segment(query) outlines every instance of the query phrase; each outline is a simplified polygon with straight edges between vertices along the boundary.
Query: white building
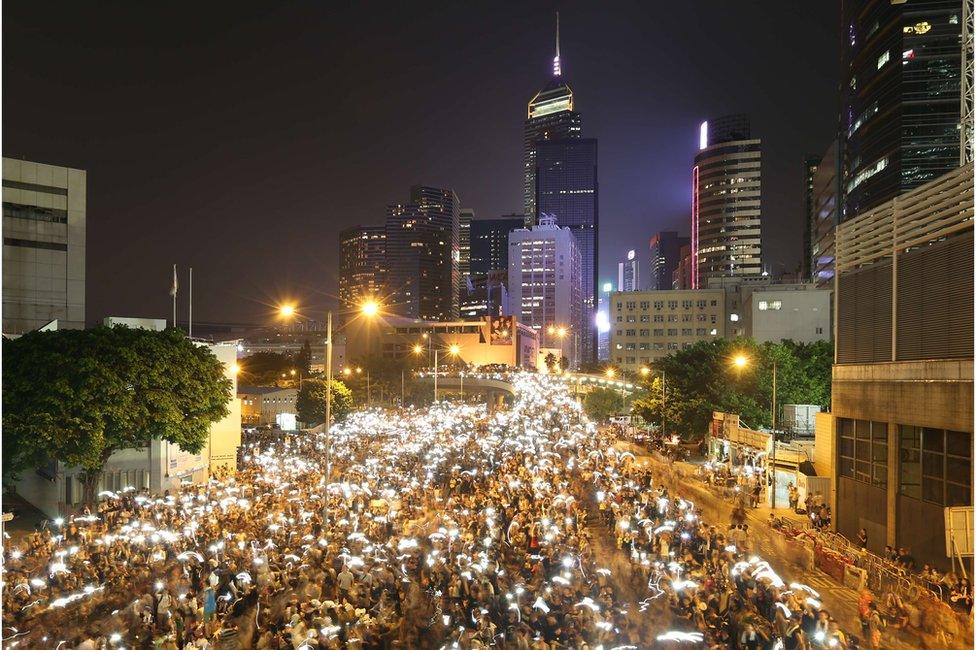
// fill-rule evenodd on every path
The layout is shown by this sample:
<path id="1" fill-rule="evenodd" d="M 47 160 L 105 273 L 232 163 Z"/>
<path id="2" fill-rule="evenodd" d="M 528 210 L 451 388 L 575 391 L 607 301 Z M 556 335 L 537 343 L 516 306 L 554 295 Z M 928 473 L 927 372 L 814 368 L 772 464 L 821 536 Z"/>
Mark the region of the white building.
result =
<path id="1" fill-rule="evenodd" d="M 771 342 L 776 343 L 786 339 L 799 343 L 810 343 L 818 341 L 831 341 L 832 335 L 831 290 L 816 289 L 815 284 L 798 284 L 794 285 L 771 285 L 765 288 L 754 289 L 744 301 L 743 306 L 748 315 L 747 332 L 757 343 Z"/>
<path id="2" fill-rule="evenodd" d="M 184 451 L 177 445 L 154 439 L 148 447 L 121 450 L 109 456 L 95 493 L 105 490 L 117 491 L 130 486 L 139 489 L 148 488 L 154 493 L 161 493 L 187 483 L 199 483 L 207 480 L 213 471 L 236 468 L 238 448 L 241 442 L 241 405 L 237 393 L 237 340 L 216 343 L 196 342 L 207 347 L 224 365 L 226 377 L 233 383 L 228 416 L 211 426 L 207 443 L 199 453 L 193 454 Z M 25 472 L 21 480 L 16 483 L 16 492 L 27 501 L 52 518 L 64 514 L 81 503 L 83 496 L 83 485 L 79 478 L 81 468 L 65 466 L 61 463 L 53 463 L 34 472 Z M 109 318 L 104 319 L 106 325 L 122 325 L 159 330 L 165 329 L 167 321 L 160 319 Z"/>
<path id="3" fill-rule="evenodd" d="M 636 257 L 636 250 L 628 250 L 627 259 L 618 263 L 618 291 L 625 292 L 631 292 L 640 290 L 639 271 L 639 261 Z"/>
<path id="4" fill-rule="evenodd" d="M 530 229 L 520 229 L 509 232 L 509 309 L 518 320 L 539 333 L 540 347 L 564 350 L 567 357 L 575 364 L 578 342 L 586 334 L 582 322 L 582 276 L 581 255 L 572 231 L 568 227 L 558 228 L 555 217 L 543 215 L 538 224 Z"/>
<path id="5" fill-rule="evenodd" d="M 55 319 L 61 329 L 79 329 L 85 326 L 86 193 L 87 173 L 83 170 L 7 158 L 3 158 L 3 233 L 2 330 L 4 334 L 21 334 L 37 329 Z"/>

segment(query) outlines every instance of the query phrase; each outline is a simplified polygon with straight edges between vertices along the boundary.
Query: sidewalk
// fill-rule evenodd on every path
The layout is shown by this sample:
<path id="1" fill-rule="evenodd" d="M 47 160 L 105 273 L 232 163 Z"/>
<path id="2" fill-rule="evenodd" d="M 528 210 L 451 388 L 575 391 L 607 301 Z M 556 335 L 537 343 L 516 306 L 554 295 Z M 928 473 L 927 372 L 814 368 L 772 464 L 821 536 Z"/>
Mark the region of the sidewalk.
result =
<path id="1" fill-rule="evenodd" d="M 754 551 L 760 556 L 776 561 L 776 570 L 788 584 L 792 580 L 809 585 L 819 592 L 824 606 L 848 634 L 860 636 L 860 622 L 857 612 L 859 593 L 837 582 L 824 572 L 809 569 L 798 552 L 792 557 L 784 551 L 785 541 L 782 533 L 768 526 L 769 513 L 797 522 L 797 528 L 807 528 L 809 520 L 805 516 L 794 513 L 787 507 L 772 509 L 766 505 L 758 508 L 746 508 L 746 521 L 751 531 L 750 538 L 754 540 Z M 728 527 L 733 504 L 714 493 L 696 477 L 698 465 L 682 461 L 671 463 L 662 462 L 642 446 L 619 440 L 617 447 L 632 453 L 640 460 L 671 471 L 671 488 L 696 504 L 703 511 L 703 520 L 718 527 Z M 888 627 L 884 630 L 883 647 L 899 650 L 946 646 L 931 645 L 923 636 Z"/>

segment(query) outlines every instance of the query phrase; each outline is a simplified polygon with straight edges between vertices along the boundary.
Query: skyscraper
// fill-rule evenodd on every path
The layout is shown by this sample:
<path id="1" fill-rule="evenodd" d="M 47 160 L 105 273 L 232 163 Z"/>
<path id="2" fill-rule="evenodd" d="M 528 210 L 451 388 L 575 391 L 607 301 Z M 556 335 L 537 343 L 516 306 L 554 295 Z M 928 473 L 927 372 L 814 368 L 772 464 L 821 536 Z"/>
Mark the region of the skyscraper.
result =
<path id="1" fill-rule="evenodd" d="M 86 211 L 87 173 L 81 170 L 3 157 L 3 275 L 2 292 L 3 334 L 21 334 L 41 327 L 56 319 L 59 328 L 80 329 L 86 327 L 85 308 Z"/>
<path id="2" fill-rule="evenodd" d="M 959 43 L 963 22 L 963 0 L 914 0 L 905 3 L 886 0 L 844 0 L 842 7 L 842 102 L 841 123 L 844 202 L 842 222 L 942 175 L 960 165 L 961 70 L 962 50 Z"/>
<path id="3" fill-rule="evenodd" d="M 692 266 L 692 288 L 706 288 L 708 279 L 717 278 L 760 275 L 763 271 L 761 237 L 761 140 L 751 138 L 749 117 L 745 115 L 733 115 L 703 122 L 700 127 L 700 149 L 694 160 L 691 232 Z"/>
<path id="4" fill-rule="evenodd" d="M 812 249 L 814 225 L 816 221 L 814 199 L 814 180 L 821 160 L 820 156 L 809 155 L 804 162 L 804 191 L 805 201 L 803 241 L 803 251 L 801 261 L 801 277 L 805 280 L 809 280 L 812 276 L 812 262 L 813 256 Z"/>
<path id="5" fill-rule="evenodd" d="M 386 224 L 389 310 L 397 315 L 428 320 L 450 320 L 458 317 L 459 277 L 459 199 L 452 190 L 421 186 L 413 186 L 409 203 L 388 205 Z"/>
<path id="6" fill-rule="evenodd" d="M 506 215 L 496 219 L 473 220 L 471 224 L 470 239 L 470 273 L 474 276 L 486 275 L 491 271 L 508 269 L 508 236 L 511 231 L 524 227 L 524 217 L 518 214 L 513 215 Z"/>
<path id="7" fill-rule="evenodd" d="M 470 273 L 471 231 L 471 225 L 475 215 L 473 209 L 465 208 L 459 210 L 459 228 L 458 232 L 459 248 L 459 260 L 458 264 L 459 274 L 459 286 L 464 284 Z"/>
<path id="8" fill-rule="evenodd" d="M 811 279 L 820 288 L 832 288 L 834 279 L 835 246 L 834 242 L 835 230 L 839 222 L 843 197 L 840 159 L 838 142 L 836 138 L 819 161 L 813 179 L 811 191 L 812 212 L 810 257 Z"/>
<path id="9" fill-rule="evenodd" d="M 537 146 L 537 218 L 547 215 L 555 217 L 561 226 L 568 226 L 575 236 L 580 251 L 582 276 L 581 283 L 583 304 L 582 323 L 583 330 L 579 332 L 580 354 L 583 360 L 595 359 L 597 344 L 594 320 L 597 302 L 598 268 L 598 187 L 597 140 L 576 138 L 541 142 Z"/>
<path id="10" fill-rule="evenodd" d="M 539 224 L 528 229 L 514 230 L 509 236 L 509 309 L 518 320 L 539 332 L 543 347 L 559 348 L 575 363 L 578 343 L 581 349 L 583 342 L 580 325 L 582 315 L 581 286 L 581 256 L 577 241 L 570 229 L 558 226 L 556 218 L 550 215 L 540 215 Z M 548 332 L 550 327 L 563 329 L 563 335 Z"/>
<path id="11" fill-rule="evenodd" d="M 556 55 L 553 62 L 553 75 L 549 82 L 529 101 L 526 121 L 524 127 L 524 152 L 523 171 L 524 217 L 526 226 L 532 225 L 537 217 L 536 192 L 537 143 L 541 141 L 577 138 L 581 137 L 581 115 L 574 110 L 575 103 L 573 91 L 562 78 L 559 48 L 559 30 L 557 13 L 556 44 Z"/>
<path id="12" fill-rule="evenodd" d="M 650 257 L 649 267 L 650 275 L 648 290 L 667 290 L 673 288 L 674 272 L 681 260 L 681 248 L 689 245 L 690 241 L 689 237 L 680 237 L 676 231 L 661 231 L 651 238 L 649 243 Z"/>
<path id="13" fill-rule="evenodd" d="M 637 259 L 635 250 L 629 250 L 625 260 L 618 263 L 618 290 L 622 292 L 630 292 L 639 290 L 639 260 Z"/>
<path id="14" fill-rule="evenodd" d="M 384 285 L 386 278 L 386 230 L 384 226 L 354 226 L 339 232 L 339 298 L 343 313 L 351 313 L 363 300 L 384 298 L 386 292 Z"/>

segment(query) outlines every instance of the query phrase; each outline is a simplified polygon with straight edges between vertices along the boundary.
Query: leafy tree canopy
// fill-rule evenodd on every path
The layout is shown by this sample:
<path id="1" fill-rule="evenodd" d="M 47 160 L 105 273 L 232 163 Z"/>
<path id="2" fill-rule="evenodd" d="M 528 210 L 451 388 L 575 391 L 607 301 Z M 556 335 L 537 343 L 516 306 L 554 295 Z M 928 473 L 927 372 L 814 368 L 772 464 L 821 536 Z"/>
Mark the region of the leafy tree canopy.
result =
<path id="1" fill-rule="evenodd" d="M 97 476 L 109 456 L 121 449 L 147 446 L 153 438 L 168 441 L 191 453 L 200 451 L 206 443 L 211 425 L 227 415 L 232 383 L 225 375 L 223 365 L 206 346 L 197 346 L 177 330 L 155 331 L 120 326 L 32 333 L 3 343 L 4 401 L 3 425 L 4 477 L 10 477 L 54 458 L 70 466 L 80 466 L 88 476 Z"/>
<path id="2" fill-rule="evenodd" d="M 611 416 L 621 413 L 624 408 L 624 400 L 619 391 L 607 388 L 596 388 L 588 393 L 584 399 L 583 405 L 586 413 L 591 419 L 599 421 L 605 421 Z"/>
<path id="3" fill-rule="evenodd" d="M 316 379 L 311 379 L 303 382 L 297 396 L 296 407 L 298 418 L 301 422 L 309 426 L 317 426 L 325 421 L 325 415 L 328 383 L 324 380 Z M 343 382 L 332 379 L 332 393 L 331 414 L 335 421 L 342 420 L 352 409 L 352 392 Z"/>

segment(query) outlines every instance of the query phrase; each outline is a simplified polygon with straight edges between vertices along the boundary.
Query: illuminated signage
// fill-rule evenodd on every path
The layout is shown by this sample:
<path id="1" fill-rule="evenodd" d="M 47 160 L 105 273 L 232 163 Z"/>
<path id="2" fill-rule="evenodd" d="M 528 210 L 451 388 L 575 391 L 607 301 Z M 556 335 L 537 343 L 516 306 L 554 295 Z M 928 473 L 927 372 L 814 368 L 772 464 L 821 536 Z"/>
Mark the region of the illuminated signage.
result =
<path id="1" fill-rule="evenodd" d="M 702 149 L 706 148 L 708 145 L 708 121 L 703 121 L 700 126 L 699 141 L 699 148 Z"/>
<path id="2" fill-rule="evenodd" d="M 905 33 L 912 33 L 920 35 L 924 34 L 931 30 L 931 24 L 925 20 L 914 25 L 904 26 L 902 31 Z"/>
<path id="3" fill-rule="evenodd" d="M 627 259 L 629 260 L 633 260 L 634 259 L 636 254 L 634 250 L 630 250 L 627 255 Z"/>

